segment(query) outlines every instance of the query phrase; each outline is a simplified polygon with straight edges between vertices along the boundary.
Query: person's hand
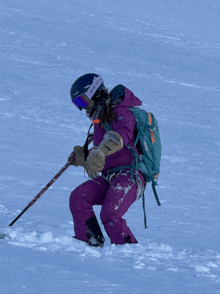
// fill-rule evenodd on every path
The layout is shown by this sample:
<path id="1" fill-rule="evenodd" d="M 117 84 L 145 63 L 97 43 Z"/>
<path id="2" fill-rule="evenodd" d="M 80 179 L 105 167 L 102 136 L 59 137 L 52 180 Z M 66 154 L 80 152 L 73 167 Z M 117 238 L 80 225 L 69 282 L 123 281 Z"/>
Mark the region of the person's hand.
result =
<path id="1" fill-rule="evenodd" d="M 73 151 L 68 158 L 68 162 L 72 165 L 79 166 L 83 166 L 84 168 L 85 164 L 84 149 L 84 147 L 79 146 L 75 146 Z"/>
<path id="2" fill-rule="evenodd" d="M 100 171 L 104 168 L 105 162 L 105 154 L 97 147 L 93 147 L 89 153 L 89 155 L 85 163 L 85 169 L 89 177 L 92 178 L 96 177 Z"/>

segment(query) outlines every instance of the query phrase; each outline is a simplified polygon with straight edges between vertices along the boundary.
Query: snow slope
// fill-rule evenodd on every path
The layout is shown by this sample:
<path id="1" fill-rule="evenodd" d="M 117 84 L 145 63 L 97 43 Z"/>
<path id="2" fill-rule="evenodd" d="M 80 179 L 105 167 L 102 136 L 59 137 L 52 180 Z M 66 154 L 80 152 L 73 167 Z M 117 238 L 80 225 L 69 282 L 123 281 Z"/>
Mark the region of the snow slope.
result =
<path id="1" fill-rule="evenodd" d="M 1 147 L 0 158 L 0 234 L 6 234 L 5 238 L 0 240 L 0 294 L 23 293 L 92 293 L 211 294 L 220 293 L 220 226 L 219 219 L 220 201 L 219 197 L 220 141 L 220 105 L 219 101 L 220 89 L 220 3 L 216 0 L 175 1 L 107 0 L 81 1 L 19 0 L 0 0 L 0 54 L 1 58 L 0 117 Z M 144 229 L 141 200 L 135 203 L 125 216 L 140 244 L 119 246 L 111 245 L 107 235 L 104 249 L 91 248 L 79 241 L 73 239 L 73 224 L 68 205 L 69 194 L 74 188 L 85 180 L 84 169 L 71 167 L 53 185 L 12 227 L 7 226 L 65 163 L 73 147 L 84 143 L 89 123 L 85 116 L 70 103 L 69 91 L 72 83 L 79 76 L 88 72 L 96 72 L 104 78 L 106 86 L 110 89 L 118 83 L 122 83 L 133 91 L 143 102 L 143 108 L 154 113 L 159 122 L 163 147 L 162 162 L 158 191 L 162 206 L 158 208 L 149 185 L 146 191 L 148 229 Z M 97 217 L 101 208 L 96 207 Z"/>

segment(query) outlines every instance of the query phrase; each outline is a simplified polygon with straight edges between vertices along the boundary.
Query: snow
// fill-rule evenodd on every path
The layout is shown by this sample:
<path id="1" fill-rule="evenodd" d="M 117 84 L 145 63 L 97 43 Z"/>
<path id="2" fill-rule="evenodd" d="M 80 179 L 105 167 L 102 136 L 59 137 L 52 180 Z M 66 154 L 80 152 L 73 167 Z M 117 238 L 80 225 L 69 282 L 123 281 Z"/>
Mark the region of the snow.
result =
<path id="1" fill-rule="evenodd" d="M 95 0 L 91 1 L 9 0 L 0 2 L 1 27 L 0 34 L 1 75 L 0 100 L 0 130 L 1 134 L 0 171 L 0 238 L 0 262 L 0 293 L 43 293 L 95 293 L 210 294 L 220 293 L 220 224 L 219 220 L 220 124 L 220 71 L 219 67 L 220 53 L 220 5 L 218 0 L 188 1 Z M 73 238 L 73 224 L 68 204 L 70 192 L 86 179 L 82 168 L 70 167 L 12 227 L 7 226 L 64 165 L 74 146 L 84 144 L 90 122 L 83 113 L 78 111 L 71 102 L 69 92 L 73 81 L 79 76 L 88 72 L 95 72 L 101 75 L 109 89 L 120 83 L 132 90 L 143 102 L 143 108 L 154 113 L 159 123 L 163 150 L 159 183 L 157 190 L 162 206 L 157 207 L 150 185 L 146 191 L 146 209 L 149 229 L 144 229 L 144 223 L 141 199 L 135 202 L 125 216 L 139 243 L 113 246 L 104 231 L 106 241 L 104 248 L 92 248 Z M 94 209 L 99 218 L 100 206 Z"/>

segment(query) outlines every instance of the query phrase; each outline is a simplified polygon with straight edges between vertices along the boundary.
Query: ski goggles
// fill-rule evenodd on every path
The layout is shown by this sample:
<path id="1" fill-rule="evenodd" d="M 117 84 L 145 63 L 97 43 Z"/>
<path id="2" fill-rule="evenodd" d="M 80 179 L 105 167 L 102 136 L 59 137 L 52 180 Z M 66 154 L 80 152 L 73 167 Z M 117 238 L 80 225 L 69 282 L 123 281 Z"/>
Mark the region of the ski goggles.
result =
<path id="1" fill-rule="evenodd" d="M 72 101 L 75 105 L 76 106 L 81 110 L 83 109 L 87 109 L 85 108 L 90 104 L 91 100 L 87 97 L 85 93 L 83 94 L 82 94 L 73 99 Z"/>
<path id="2" fill-rule="evenodd" d="M 72 101 L 75 105 L 77 107 L 81 110 L 86 108 L 90 103 L 91 99 L 97 90 L 104 81 L 103 80 L 101 77 L 102 76 L 98 76 L 89 87 L 87 91 L 85 93 L 81 94 L 72 100 Z"/>

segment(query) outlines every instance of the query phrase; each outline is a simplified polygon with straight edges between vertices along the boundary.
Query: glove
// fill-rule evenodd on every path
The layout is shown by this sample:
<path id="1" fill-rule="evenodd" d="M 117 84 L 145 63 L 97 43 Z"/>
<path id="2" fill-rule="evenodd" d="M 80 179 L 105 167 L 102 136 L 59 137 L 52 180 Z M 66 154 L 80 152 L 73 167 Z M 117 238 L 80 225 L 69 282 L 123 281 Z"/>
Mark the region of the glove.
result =
<path id="1" fill-rule="evenodd" d="M 87 159 L 85 168 L 87 173 L 89 177 L 93 178 L 95 174 L 97 176 L 98 172 L 102 170 L 104 168 L 105 162 L 105 157 L 114 153 L 122 149 L 123 145 L 123 140 L 121 136 L 117 133 L 113 131 L 110 131 L 105 134 L 103 141 L 98 145 L 100 146 L 96 147 L 95 147 L 91 150 Z"/>
<path id="2" fill-rule="evenodd" d="M 99 148 L 105 155 L 106 156 L 110 155 L 122 149 L 123 145 L 123 138 L 116 132 L 112 131 L 108 131 L 104 136 L 104 137 L 103 141 L 99 144 Z"/>
<path id="3" fill-rule="evenodd" d="M 87 173 L 90 178 L 93 178 L 97 176 L 99 171 L 100 171 L 104 168 L 105 162 L 105 154 L 97 147 L 93 147 L 91 151 L 90 152 L 85 165 L 85 169 Z"/>
<path id="4" fill-rule="evenodd" d="M 84 149 L 84 145 L 83 147 L 79 146 L 75 146 L 73 151 L 68 158 L 68 162 L 77 167 L 77 166 L 81 166 L 84 167 L 87 173 L 90 178 L 94 178 L 97 177 L 98 173 L 98 172 L 92 169 L 90 169 L 88 164 L 86 160 L 85 162 Z M 92 147 L 89 151 L 89 155 L 93 149 Z"/>
<path id="5" fill-rule="evenodd" d="M 75 146 L 73 151 L 68 158 L 68 162 L 72 165 L 79 166 L 83 166 L 84 168 L 85 164 L 84 149 L 84 147 L 79 146 Z"/>

